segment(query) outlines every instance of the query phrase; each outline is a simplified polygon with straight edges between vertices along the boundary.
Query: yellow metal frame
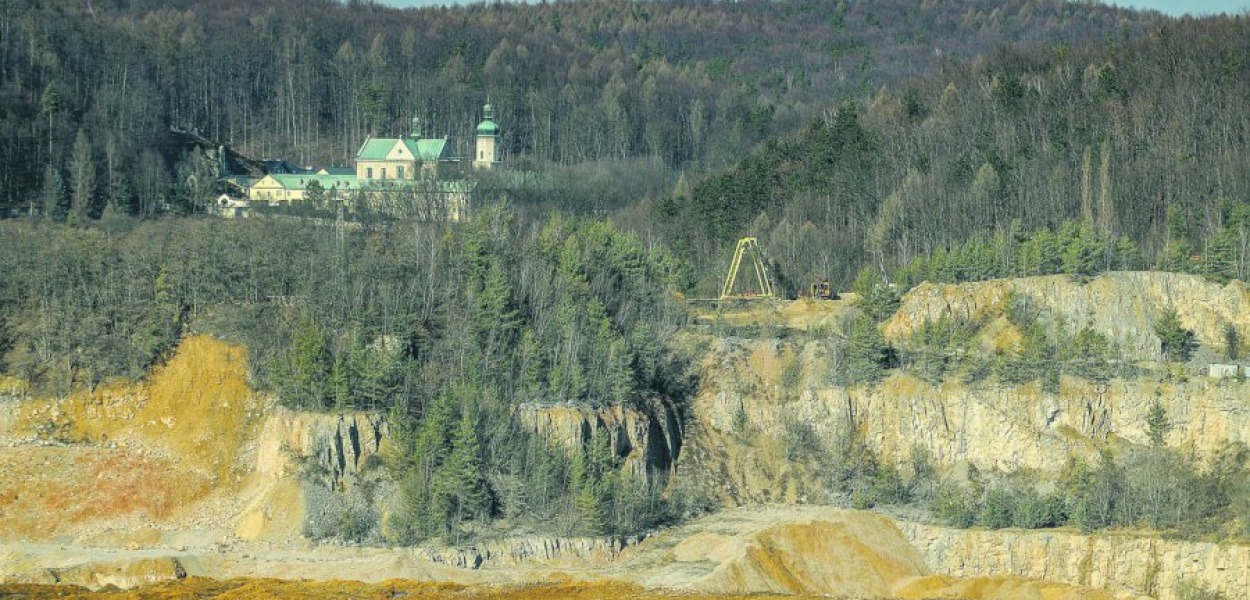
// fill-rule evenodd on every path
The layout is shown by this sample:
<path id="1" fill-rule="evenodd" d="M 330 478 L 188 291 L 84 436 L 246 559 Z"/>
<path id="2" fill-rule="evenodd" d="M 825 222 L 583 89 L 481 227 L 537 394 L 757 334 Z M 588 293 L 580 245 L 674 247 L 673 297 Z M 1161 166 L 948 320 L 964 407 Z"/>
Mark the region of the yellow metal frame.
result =
<path id="1" fill-rule="evenodd" d="M 774 299 L 776 295 L 762 255 L 762 250 L 755 237 L 745 237 L 738 241 L 732 261 L 718 300 L 743 299 Z M 734 295 L 732 291 L 737 280 L 743 257 L 749 253 L 760 293 L 756 295 Z"/>

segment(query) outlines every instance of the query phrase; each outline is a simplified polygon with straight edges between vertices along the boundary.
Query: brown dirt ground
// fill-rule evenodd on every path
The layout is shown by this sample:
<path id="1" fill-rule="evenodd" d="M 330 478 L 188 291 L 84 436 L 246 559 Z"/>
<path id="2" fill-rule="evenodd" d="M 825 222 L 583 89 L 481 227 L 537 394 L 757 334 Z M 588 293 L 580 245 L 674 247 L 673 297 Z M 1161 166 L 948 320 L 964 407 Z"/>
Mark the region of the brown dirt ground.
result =
<path id="1" fill-rule="evenodd" d="M 44 538 L 69 532 L 83 524 L 99 520 L 162 520 L 204 494 L 209 488 L 208 479 L 178 470 L 173 462 L 159 455 L 104 448 L 82 447 L 36 447 L 7 448 L 0 454 L 0 530 L 6 537 L 27 538 Z"/>
<path id="2" fill-rule="evenodd" d="M 624 599 L 645 600 L 734 600 L 734 596 L 698 595 L 650 590 L 622 584 L 604 583 L 565 583 L 549 585 L 496 587 L 492 586 L 467 586 L 399 580 L 394 580 L 373 584 L 339 581 L 318 582 L 263 579 L 239 579 L 223 581 L 193 577 L 129 590 L 108 590 L 92 591 L 75 586 L 21 585 L 0 585 L 0 597 L 16 600 L 30 600 L 52 598 L 71 600 L 302 600 L 340 599 L 377 600 L 403 597 L 415 600 L 610 600 Z M 751 595 L 751 600 L 803 600 L 816 597 Z"/>

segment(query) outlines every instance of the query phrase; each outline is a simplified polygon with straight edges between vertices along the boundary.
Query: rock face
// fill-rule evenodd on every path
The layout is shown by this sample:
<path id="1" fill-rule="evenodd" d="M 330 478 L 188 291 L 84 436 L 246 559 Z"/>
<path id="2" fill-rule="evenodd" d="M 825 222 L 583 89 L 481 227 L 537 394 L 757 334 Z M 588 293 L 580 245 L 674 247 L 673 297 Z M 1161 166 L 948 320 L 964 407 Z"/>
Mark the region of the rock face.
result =
<path id="1" fill-rule="evenodd" d="M 1115 380 L 1103 387 L 1065 376 L 1058 394 L 1043 394 L 1036 384 L 969 388 L 954 384 L 934 386 L 903 373 L 894 374 L 875 390 L 820 386 L 813 376 L 789 394 L 775 379 L 762 378 L 743 384 L 740 368 L 735 375 L 722 371 L 705 378 L 705 386 L 695 403 L 696 430 L 691 449 L 706 460 L 708 444 L 724 449 L 720 454 L 731 458 L 735 445 L 767 446 L 758 439 L 783 440 L 788 423 L 799 422 L 809 426 L 827 448 L 836 448 L 841 436 L 852 430 L 883 456 L 902 464 L 916 448 L 924 450 L 940 466 L 950 466 L 966 461 L 982 470 L 1010 472 L 1026 469 L 1057 472 L 1071 455 L 1092 456 L 1098 443 L 1149 444 L 1144 417 L 1158 399 L 1173 426 L 1166 439 L 1168 445 L 1189 446 L 1208 456 L 1228 442 L 1250 442 L 1250 383 L 1197 377 L 1181 384 Z M 768 342 L 722 342 L 717 349 L 741 362 L 751 360 L 744 354 L 765 355 L 771 360 L 783 360 L 787 354 L 801 362 L 806 373 L 818 373 L 830 367 L 814 343 L 799 348 Z M 746 423 L 756 439 L 747 441 L 735 434 L 735 419 Z M 747 495 L 742 498 L 753 502 L 777 499 Z"/>
<path id="2" fill-rule="evenodd" d="M 1243 333 L 1243 340 L 1250 332 L 1250 290 L 1239 280 L 1222 286 L 1194 275 L 1152 272 L 1117 272 L 1102 275 L 1084 284 L 1074 283 L 1069 276 L 1050 276 L 956 284 L 923 284 L 908 292 L 899 310 L 885 323 L 884 330 L 889 339 L 903 338 L 927 320 L 935 320 L 943 316 L 974 319 L 1001 309 L 1009 293 L 1019 294 L 1032 304 L 1062 318 L 1065 324 L 1074 330 L 1089 326 L 1112 339 L 1137 359 L 1158 358 L 1159 344 L 1152 328 L 1161 311 L 1170 306 L 1176 309 L 1183 326 L 1193 329 L 1202 345 L 1223 349 L 1223 327 L 1229 323 Z"/>
<path id="3" fill-rule="evenodd" d="M 1230 378 L 1215 379 L 1198 375 L 1185 380 L 1168 380 L 1150 375 L 1098 384 L 1064 375 L 1058 393 L 1044 393 L 1036 383 L 1014 386 L 992 383 L 934 385 L 894 370 L 881 385 L 871 389 L 833 386 L 834 344 L 808 328 L 814 317 L 807 314 L 792 327 L 784 319 L 788 311 L 759 310 L 761 319 L 783 319 L 777 327 L 809 333 L 783 339 L 699 338 L 705 348 L 698 392 L 693 404 L 686 461 L 696 473 L 712 473 L 724 496 L 738 502 L 820 502 L 823 476 L 819 459 L 795 460 L 787 444 L 797 428 L 811 431 L 823 451 L 838 452 L 848 436 L 855 435 L 884 458 L 903 466 L 918 449 L 939 466 L 973 465 L 985 472 L 1059 471 L 1071 455 L 1092 457 L 1098 447 L 1148 443 L 1144 418 L 1156 399 L 1164 407 L 1172 427 L 1165 440 L 1169 445 L 1190 447 L 1207 457 L 1227 443 L 1250 443 L 1250 384 Z M 1010 292 L 1020 294 L 1070 329 L 1092 326 L 1127 349 L 1126 355 L 1150 362 L 1159 356 L 1153 322 L 1166 306 L 1175 306 L 1185 326 L 1194 328 L 1207 354 L 1223 348 L 1223 324 L 1231 324 L 1250 336 L 1250 294 L 1240 281 L 1221 286 L 1193 276 L 1161 273 L 1112 273 L 1083 284 L 1061 276 L 947 285 L 922 285 L 906 295 L 898 312 L 882 326 L 888 339 L 898 340 L 926 321 L 943 315 L 976 319 L 999 315 Z M 846 311 L 836 301 L 826 308 L 831 315 Z"/>
<path id="4" fill-rule="evenodd" d="M 294 412 L 284 408 L 271 409 L 259 439 L 257 455 L 257 472 L 262 475 L 281 476 L 294 474 L 301 468 L 317 471 L 337 489 L 343 489 L 355 483 L 366 461 L 377 456 L 387 435 L 387 425 L 382 414 L 364 412 L 339 414 Z"/>
<path id="5" fill-rule="evenodd" d="M 1164 600 L 1174 600 L 1176 584 L 1184 580 L 1194 581 L 1229 598 L 1244 598 L 1250 587 L 1250 547 L 1243 545 L 1223 545 L 1116 535 L 1089 536 L 1067 531 L 958 530 L 912 523 L 900 523 L 899 527 L 935 572 L 963 578 L 1007 574 L 1105 589 L 1120 595 L 1148 596 Z"/>
<path id="6" fill-rule="evenodd" d="M 371 463 L 380 463 L 379 453 L 387 437 L 387 425 L 382 415 L 377 413 L 345 413 L 339 414 L 294 412 L 281 407 L 270 410 L 259 438 L 253 483 L 257 491 L 238 518 L 235 534 L 244 540 L 290 541 L 301 537 L 307 519 L 319 517 L 318 507 L 308 506 L 310 485 L 321 495 L 346 491 L 356 485 Z"/>
<path id="7" fill-rule="evenodd" d="M 486 540 L 464 548 L 442 547 L 424 547 L 419 550 L 432 562 L 464 569 L 496 568 L 542 565 L 550 567 L 572 567 L 603 566 L 614 560 L 627 548 L 637 544 L 640 540 L 636 538 L 580 538 L 524 537 L 516 538 Z"/>
<path id="8" fill-rule="evenodd" d="M 152 584 L 157 582 L 184 578 L 191 574 L 197 574 L 198 560 L 181 554 L 156 551 L 117 552 L 100 550 L 83 554 L 61 548 L 31 548 L 12 551 L 0 551 L 0 583 L 67 584 L 98 588 L 108 586 L 127 588 Z"/>
<path id="9" fill-rule="evenodd" d="M 622 406 L 595 408 L 560 405 L 527 404 L 520 407 L 518 413 L 522 421 L 535 432 L 569 449 L 587 446 L 594 434 L 607 435 L 617 456 L 624 460 L 625 466 L 636 475 L 651 478 L 668 476 L 675 467 L 682 450 L 683 436 L 683 420 L 668 403 L 658 401 L 641 410 Z"/>

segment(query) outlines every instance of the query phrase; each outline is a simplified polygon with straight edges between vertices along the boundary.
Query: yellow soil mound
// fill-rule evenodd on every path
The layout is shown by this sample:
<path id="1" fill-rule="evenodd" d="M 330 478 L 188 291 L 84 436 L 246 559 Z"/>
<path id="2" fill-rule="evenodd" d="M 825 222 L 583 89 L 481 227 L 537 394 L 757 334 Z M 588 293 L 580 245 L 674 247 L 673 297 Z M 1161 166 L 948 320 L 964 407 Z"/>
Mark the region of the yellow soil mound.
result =
<path id="1" fill-rule="evenodd" d="M 1117 596 L 1104 590 L 1098 590 L 1061 583 L 1041 581 L 1008 576 L 979 577 L 960 579 L 944 576 L 932 576 L 909 581 L 897 587 L 893 595 L 903 600 L 946 599 L 1009 600 L 1115 600 Z"/>
<path id="2" fill-rule="evenodd" d="M 647 543 L 638 548 L 638 562 L 657 564 L 658 568 L 634 575 L 645 585 L 682 588 L 723 594 L 770 593 L 880 597 L 887 596 L 896 581 L 930 574 L 921 557 L 890 519 L 873 513 L 811 507 L 790 507 L 767 509 L 740 509 L 713 516 L 674 534 L 681 539 L 661 561 L 646 561 Z"/>
<path id="3" fill-rule="evenodd" d="M 96 528 L 160 522 L 178 515 L 199 518 L 197 504 L 210 496 L 234 492 L 253 469 L 253 445 L 265 408 L 247 384 L 247 356 L 245 350 L 203 335 L 187 338 L 168 363 L 155 369 L 147 381 L 115 381 L 59 399 L 31 399 L 20 402 L 6 427 L 17 440 L 33 438 L 70 445 L 26 445 L 0 449 L 0 536 L 35 540 L 82 530 L 81 525 L 95 522 Z"/>
<path id="4" fill-rule="evenodd" d="M 260 409 L 247 382 L 247 356 L 245 350 L 207 336 L 197 335 L 184 340 L 169 363 L 155 369 L 147 382 L 115 381 L 90 390 L 80 390 L 63 400 L 50 399 L 25 402 L 17 428 L 59 441 L 126 446 L 135 444 L 164 451 L 186 459 L 184 466 L 194 466 L 210 475 L 225 478 L 252 465 L 238 465 L 239 452 L 254 435 Z"/>

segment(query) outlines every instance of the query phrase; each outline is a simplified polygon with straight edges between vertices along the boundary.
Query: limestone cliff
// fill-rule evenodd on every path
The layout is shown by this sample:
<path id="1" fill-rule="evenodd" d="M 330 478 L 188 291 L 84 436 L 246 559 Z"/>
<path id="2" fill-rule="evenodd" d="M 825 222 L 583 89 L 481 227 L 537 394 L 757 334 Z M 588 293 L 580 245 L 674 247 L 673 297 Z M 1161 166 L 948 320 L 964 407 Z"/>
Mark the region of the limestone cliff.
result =
<path id="1" fill-rule="evenodd" d="M 317 497 L 347 490 L 358 483 L 365 472 L 380 465 L 380 453 L 387 436 L 387 426 L 382 414 L 362 412 L 339 414 L 295 412 L 279 407 L 270 410 L 258 441 L 253 497 L 239 517 L 235 532 L 239 538 L 250 540 L 288 541 L 297 539 L 303 534 L 307 519 L 323 518 L 324 507 L 310 506 L 309 490 Z"/>
<path id="2" fill-rule="evenodd" d="M 1250 587 L 1250 546 L 1169 540 L 1150 537 L 1110 534 L 1090 536 L 1068 531 L 961 530 L 903 522 L 898 526 L 934 571 L 962 578 L 1006 574 L 1110 590 L 1118 595 L 1147 596 L 1165 600 L 1174 600 L 1176 585 L 1183 580 L 1191 581 L 1231 598 L 1243 598 Z"/>
<path id="3" fill-rule="evenodd" d="M 364 412 L 344 413 L 318 413 L 294 412 L 284 408 L 275 408 L 270 411 L 259 439 L 257 458 L 257 472 L 262 475 L 282 476 L 294 474 L 303 469 L 314 469 L 324 474 L 325 478 L 336 488 L 344 488 L 354 484 L 366 461 L 377 456 L 387 435 L 386 421 L 381 414 Z"/>
<path id="4" fill-rule="evenodd" d="M 1067 327 L 1077 329 L 1087 326 L 1108 336 L 1137 359 L 1158 358 L 1159 344 L 1152 327 L 1162 310 L 1170 306 L 1175 308 L 1183 325 L 1194 330 L 1200 343 L 1212 348 L 1223 348 L 1223 327 L 1229 323 L 1245 334 L 1250 332 L 1250 288 L 1238 280 L 1222 286 L 1195 275 L 1154 272 L 1117 272 L 1105 274 L 1082 284 L 1067 276 L 1047 276 L 956 284 L 923 284 L 907 293 L 901 307 L 883 326 L 887 337 L 894 340 L 905 337 L 924 322 L 945 316 L 975 319 L 1001 310 L 1009 294 L 1015 292 L 1037 306 L 1062 319 Z"/>
<path id="5" fill-rule="evenodd" d="M 767 340 L 713 342 L 710 351 L 721 359 L 705 369 L 702 387 L 695 401 L 691 454 L 701 460 L 729 460 L 730 464 L 712 466 L 748 487 L 766 491 L 779 489 L 764 479 L 750 483 L 754 473 L 763 474 L 764 465 L 751 466 L 782 441 L 788 422 L 801 422 L 811 427 L 829 448 L 847 431 L 855 431 L 879 453 L 900 463 L 908 459 L 914 447 L 925 450 L 939 465 L 950 466 L 964 461 L 983 470 L 1009 472 L 1025 469 L 1058 471 L 1070 455 L 1091 455 L 1101 443 L 1148 443 L 1144 418 L 1156 399 L 1163 405 L 1173 426 L 1166 440 L 1171 445 L 1191 446 L 1206 456 L 1228 442 L 1250 442 L 1250 384 L 1227 379 L 1194 378 L 1183 383 L 1117 379 L 1104 386 L 1065 376 L 1058 394 L 1043 393 L 1037 385 L 968 387 L 952 383 L 934 386 L 904 373 L 894 373 L 875 389 L 836 387 L 820 380 L 831 369 L 822 348 L 816 343 L 790 344 Z M 776 369 L 753 369 L 746 366 L 797 360 L 805 375 L 791 390 L 785 388 Z M 744 488 L 736 492 L 743 501 L 773 501 L 784 499 L 753 494 Z M 778 461 L 780 449 L 770 452 Z M 788 468 L 778 463 L 774 472 Z"/>
<path id="6" fill-rule="evenodd" d="M 843 437 L 854 434 L 885 458 L 901 465 L 919 448 L 941 467 L 968 463 L 989 472 L 1058 471 L 1072 455 L 1092 456 L 1098 447 L 1147 443 L 1145 415 L 1156 400 L 1162 404 L 1173 427 L 1165 440 L 1169 445 L 1191 447 L 1202 457 L 1231 442 L 1250 442 L 1250 383 L 1199 376 L 1175 379 L 1144 371 L 1140 377 L 1101 384 L 1064 376 L 1058 393 L 1045 393 L 1036 383 L 1009 387 L 989 381 L 967 386 L 952 382 L 934 385 L 894 370 L 880 386 L 847 388 L 831 384 L 834 333 L 810 332 L 814 302 L 801 303 L 808 311 L 760 308 L 762 319 L 781 319 L 779 330 L 787 329 L 786 314 L 803 314 L 792 329 L 809 331 L 801 336 L 745 338 L 701 337 L 697 342 L 705 348 L 688 437 L 687 467 L 713 477 L 723 496 L 739 502 L 820 502 L 823 472 L 819 460 L 791 460 L 785 445 L 789 427 L 810 428 L 824 449 L 836 452 Z M 1225 322 L 1250 332 L 1250 295 L 1239 281 L 1223 287 L 1193 276 L 1156 273 L 1112 273 L 1082 284 L 1065 277 L 1043 277 L 941 286 L 924 284 L 906 295 L 899 310 L 882 328 L 895 340 L 927 320 L 946 314 L 980 319 L 999 313 L 1009 290 L 1025 295 L 1072 327 L 1093 326 L 1146 359 L 1157 358 L 1158 344 L 1152 322 L 1164 305 L 1175 305 L 1186 325 L 1194 328 L 1203 344 L 1223 346 L 1221 330 Z M 824 309 L 832 315 L 847 309 L 834 301 Z"/>
<path id="7" fill-rule="evenodd" d="M 636 475 L 648 477 L 667 477 L 675 468 L 682 451 L 684 425 L 681 417 L 673 406 L 665 402 L 657 401 L 641 409 L 622 406 L 595 408 L 564 405 L 525 404 L 518 409 L 519 417 L 531 430 L 567 448 L 586 447 L 596 432 L 609 437 L 610 445 L 618 457 L 622 459 L 626 468 Z"/>

